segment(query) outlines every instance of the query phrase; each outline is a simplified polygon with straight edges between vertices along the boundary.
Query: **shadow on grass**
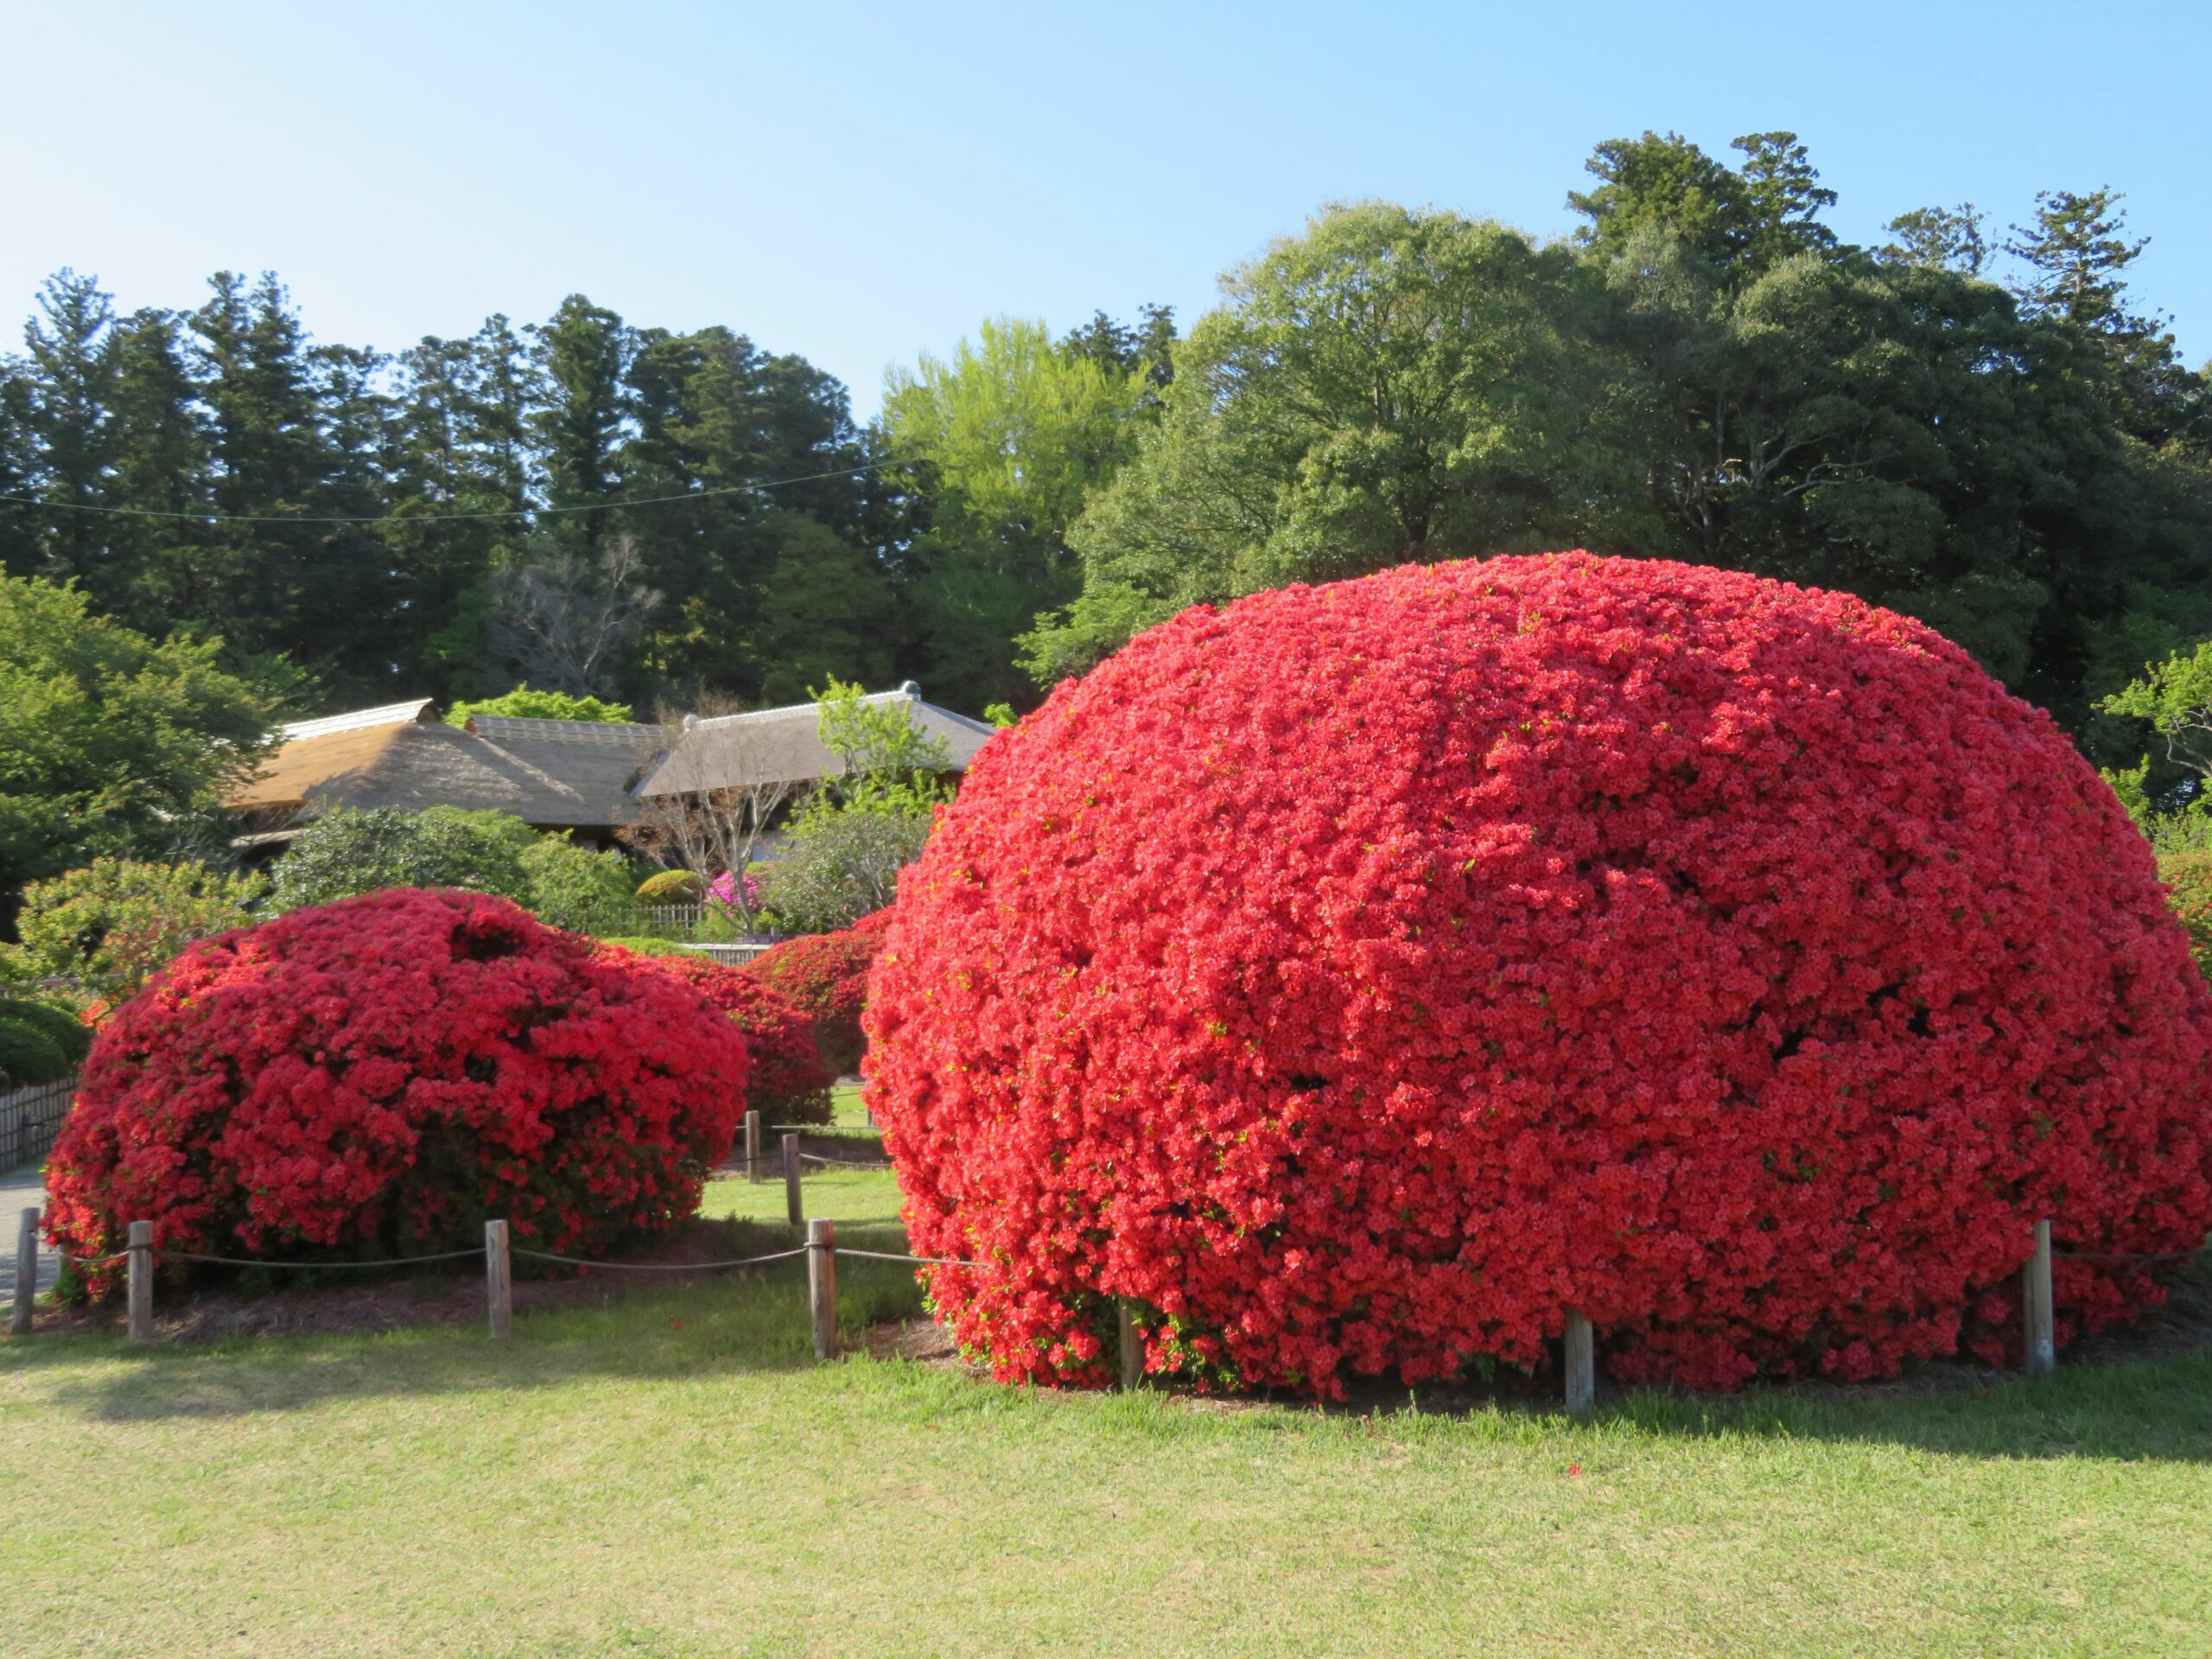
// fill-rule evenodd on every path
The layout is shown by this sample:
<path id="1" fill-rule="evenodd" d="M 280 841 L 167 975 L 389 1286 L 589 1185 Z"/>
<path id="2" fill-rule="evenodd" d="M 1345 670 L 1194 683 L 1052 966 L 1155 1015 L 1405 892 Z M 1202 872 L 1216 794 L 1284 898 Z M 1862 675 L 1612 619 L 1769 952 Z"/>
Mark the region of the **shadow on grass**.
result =
<path id="1" fill-rule="evenodd" d="M 480 1325 L 426 1324 L 371 1333 L 334 1332 L 226 1336 L 205 1342 L 165 1341 L 134 1349 L 111 1329 L 49 1330 L 9 1340 L 0 1350 L 0 1377 L 73 1370 L 88 1373 L 62 1393 L 64 1403 L 88 1421 L 118 1422 L 220 1417 L 311 1408 L 333 1401 L 538 1389 L 610 1377 L 662 1381 L 801 1370 L 815 1366 L 807 1303 L 807 1262 L 801 1257 L 756 1269 L 677 1278 L 638 1274 L 620 1284 L 612 1273 L 562 1285 L 559 1300 L 518 1297 L 512 1339 L 495 1344 Z M 923 1299 L 912 1269 L 888 1263 L 842 1258 L 838 1264 L 839 1324 L 849 1348 L 858 1349 L 869 1325 L 918 1316 Z M 859 1248 L 903 1249 L 903 1229 L 840 1228 Z"/>
<path id="2" fill-rule="evenodd" d="M 2212 1351 L 2065 1363 L 2050 1377 L 1991 1376 L 1963 1363 L 1927 1367 L 1895 1384 L 1761 1387 L 1729 1397 L 1648 1390 L 1606 1391 L 1586 1419 L 1568 1419 L 1547 1392 L 1363 1386 L 1347 1404 L 1320 1409 L 1299 1401 L 1202 1399 L 1170 1389 L 1141 1399 L 1062 1397 L 1052 1407 L 1101 1413 L 1094 1427 L 1165 1443 L 1235 1426 L 1287 1433 L 1366 1432 L 1394 1440 L 1497 1441 L 1582 1451 L 1670 1440 L 1888 1444 L 1948 1457 L 2031 1460 L 2071 1459 L 2212 1463 Z M 477 1324 L 418 1326 L 380 1334 L 321 1333 L 244 1336 L 132 1350 L 111 1333 L 47 1332 L 0 1344 L 0 1376 L 77 1372 L 56 1383 L 60 1408 L 81 1421 L 114 1423 L 221 1418 L 312 1408 L 331 1402 L 475 1393 L 494 1395 L 622 1380 L 663 1382 L 806 1372 L 815 1368 L 806 1311 L 806 1264 L 802 1258 L 741 1273 L 664 1282 L 643 1275 L 593 1296 L 586 1287 L 518 1309 L 512 1340 L 495 1344 Z M 868 1327 L 919 1317 L 922 1292 L 908 1268 L 845 1257 L 838 1262 L 840 1325 L 848 1352 L 859 1352 Z M 903 1230 L 840 1219 L 840 1241 L 862 1248 L 902 1249 Z M 963 1376 L 951 1386 L 980 1405 L 1036 1396 Z M 941 1411 L 952 1368 L 924 1363 L 938 1384 L 916 1392 L 916 1410 Z"/>

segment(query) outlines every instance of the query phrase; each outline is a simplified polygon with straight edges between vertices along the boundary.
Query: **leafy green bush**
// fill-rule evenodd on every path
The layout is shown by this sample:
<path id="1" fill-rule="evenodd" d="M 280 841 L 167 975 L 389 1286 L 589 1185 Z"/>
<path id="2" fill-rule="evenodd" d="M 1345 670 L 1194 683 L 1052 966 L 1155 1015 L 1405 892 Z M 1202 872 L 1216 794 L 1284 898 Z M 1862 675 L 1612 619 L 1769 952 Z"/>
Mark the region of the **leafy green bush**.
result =
<path id="1" fill-rule="evenodd" d="M 251 770 L 272 741 L 271 726 L 291 683 L 274 663 L 262 661 L 249 681 L 221 665 L 230 654 L 219 640 L 193 639 L 187 631 L 158 643 L 94 612 L 85 593 L 42 581 L 0 576 L 0 709 L 5 709 L 5 739 L 0 741 L 0 925 L 4 925 L 20 887 L 82 864 L 92 856 L 175 848 L 214 834 L 223 790 Z"/>
<path id="2" fill-rule="evenodd" d="M 44 1033 L 60 1049 L 66 1062 L 73 1067 L 81 1063 L 89 1052 L 93 1033 L 69 1011 L 50 1003 L 22 999 L 0 999 L 0 1020 L 29 1026 Z"/>
<path id="3" fill-rule="evenodd" d="M 544 835 L 521 853 L 519 861 L 528 888 L 521 901 L 544 923 L 572 931 L 589 932 L 636 910 L 632 891 L 632 868 L 620 854 L 611 851 L 596 852 L 575 844 L 568 835 Z"/>
<path id="4" fill-rule="evenodd" d="M 2198 968 L 2212 981 L 2212 849 L 2200 849 L 2166 855 L 2159 860 L 2159 876 L 2170 887 L 2169 904 L 2186 928 Z"/>
<path id="5" fill-rule="evenodd" d="M 0 1016 L 0 1085 L 12 1090 L 57 1080 L 69 1075 L 73 1067 L 59 1045 L 44 1031 L 29 1022 Z"/>
<path id="6" fill-rule="evenodd" d="M 444 717 L 448 724 L 461 728 L 472 715 L 611 723 L 629 722 L 633 718 L 630 705 L 607 702 L 590 696 L 577 696 L 556 691 L 535 690 L 524 684 L 499 696 L 482 700 L 457 702 L 450 705 Z"/>
<path id="7" fill-rule="evenodd" d="M 635 896 L 638 902 L 649 906 L 700 903 L 705 892 L 705 880 L 697 872 L 687 869 L 671 869 L 659 872 L 648 878 L 636 888 Z"/>
<path id="8" fill-rule="evenodd" d="M 10 976 L 21 982 L 50 978 L 69 981 L 81 999 L 118 1002 L 136 994 L 149 978 L 193 942 L 251 924 L 268 887 L 264 877 L 220 872 L 202 865 L 100 857 L 88 865 L 28 887 L 18 919 L 21 944 L 6 950 Z"/>
<path id="9" fill-rule="evenodd" d="M 271 900 L 274 908 L 287 912 L 388 888 L 465 888 L 527 903 L 531 883 L 522 858 L 542 837 L 519 819 L 501 812 L 436 807 L 416 813 L 391 808 L 334 810 L 309 825 L 295 838 L 276 867 Z"/>

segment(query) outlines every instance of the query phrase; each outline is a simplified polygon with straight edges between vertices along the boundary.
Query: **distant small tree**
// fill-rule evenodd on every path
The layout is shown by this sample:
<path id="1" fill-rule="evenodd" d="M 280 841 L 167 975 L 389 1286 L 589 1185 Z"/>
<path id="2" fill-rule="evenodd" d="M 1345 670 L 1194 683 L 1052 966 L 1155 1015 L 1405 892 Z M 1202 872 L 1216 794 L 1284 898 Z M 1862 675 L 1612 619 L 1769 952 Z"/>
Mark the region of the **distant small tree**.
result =
<path id="1" fill-rule="evenodd" d="M 767 904 L 791 931 L 820 932 L 844 927 L 893 901 L 899 871 L 919 855 L 933 826 L 936 808 L 951 796 L 946 779 L 952 763 L 942 741 L 914 723 L 904 702 L 869 702 L 858 687 L 833 680 L 817 696 L 821 740 L 843 763 L 844 772 L 804 800 L 791 818 L 785 842 L 763 883 Z"/>
<path id="2" fill-rule="evenodd" d="M 94 613 L 82 592 L 42 581 L 0 577 L 0 931 L 3 931 L 22 885 L 85 864 L 94 855 L 158 855 L 210 838 L 204 827 L 221 821 L 220 797 L 227 785 L 248 775 L 271 745 L 278 702 L 296 687 L 251 681 L 226 666 L 221 644 L 180 636 L 157 642 Z"/>
<path id="3" fill-rule="evenodd" d="M 578 932 L 600 932 L 614 924 L 625 924 L 636 911 L 634 869 L 619 852 L 594 850 L 576 844 L 568 834 L 541 835 L 518 855 L 526 887 L 523 901 L 534 914 L 551 925 Z"/>
<path id="4" fill-rule="evenodd" d="M 596 550 L 547 537 L 523 560 L 495 577 L 489 617 L 493 646 L 526 673 L 563 692 L 584 696 L 613 682 L 626 649 L 659 604 L 661 594 L 643 582 L 645 562 L 634 538 L 623 534 Z"/>
<path id="5" fill-rule="evenodd" d="M 474 715 L 608 723 L 630 722 L 633 717 L 631 705 L 558 691 L 534 690 L 525 683 L 498 696 L 451 703 L 444 717 L 447 723 L 460 728 Z"/>
<path id="6" fill-rule="evenodd" d="M 507 814 L 440 807 L 416 813 L 391 808 L 334 810 L 301 830 L 277 864 L 270 897 L 273 908 L 285 912 L 390 887 L 459 887 L 504 896 L 527 904 L 531 882 L 523 858 L 542 838 L 526 824 Z"/>
<path id="7" fill-rule="evenodd" d="M 19 981 L 65 980 L 79 999 L 120 1002 L 135 994 L 189 944 L 253 923 L 269 884 L 261 875 L 221 872 L 201 865 L 103 857 L 27 889 L 18 922 L 22 943 L 5 950 L 9 977 Z"/>

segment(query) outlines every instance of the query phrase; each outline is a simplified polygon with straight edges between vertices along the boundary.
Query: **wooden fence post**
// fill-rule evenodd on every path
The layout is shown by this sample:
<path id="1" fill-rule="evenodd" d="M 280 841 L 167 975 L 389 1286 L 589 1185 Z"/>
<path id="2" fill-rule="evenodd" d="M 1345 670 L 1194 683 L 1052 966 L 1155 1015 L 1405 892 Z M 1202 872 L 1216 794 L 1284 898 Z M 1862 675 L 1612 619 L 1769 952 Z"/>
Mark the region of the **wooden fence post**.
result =
<path id="1" fill-rule="evenodd" d="M 746 1168 L 749 1180 L 759 1184 L 763 1179 L 761 1166 L 761 1115 L 756 1110 L 747 1110 L 744 1119 L 744 1141 Z"/>
<path id="2" fill-rule="evenodd" d="M 804 1224 L 802 1188 L 802 1173 L 799 1134 L 785 1133 L 781 1137 L 784 1176 L 786 1187 L 788 1223 L 795 1228 Z"/>
<path id="3" fill-rule="evenodd" d="M 817 1359 L 835 1359 L 837 1351 L 834 1222 L 823 1217 L 807 1222 L 810 1303 L 813 1343 Z"/>
<path id="4" fill-rule="evenodd" d="M 135 1345 L 152 1342 L 154 1223 L 149 1219 L 129 1223 L 127 1236 L 127 1295 L 129 1341 Z"/>
<path id="5" fill-rule="evenodd" d="M 1564 1348 L 1565 1369 L 1565 1402 L 1567 1411 L 1577 1415 L 1587 1413 L 1595 1402 L 1594 1333 L 1587 1319 L 1580 1313 L 1571 1312 L 1567 1314 Z"/>
<path id="6" fill-rule="evenodd" d="M 508 1221 L 502 1219 L 485 1222 L 486 1276 L 490 1335 L 494 1339 L 508 1339 L 512 1334 L 512 1300 Z"/>
<path id="7" fill-rule="evenodd" d="M 2026 1373 L 2031 1376 L 2050 1374 L 2056 1364 L 2050 1231 L 2051 1223 L 2047 1218 L 2035 1222 L 2032 1255 L 2023 1271 L 2024 1328 Z"/>
<path id="8" fill-rule="evenodd" d="M 1134 1304 L 1128 1298 L 1121 1298 L 1116 1302 L 1119 1345 L 1120 1385 L 1123 1391 L 1134 1391 L 1140 1388 L 1144 1372 L 1145 1353 L 1144 1342 L 1134 1315 Z"/>
<path id="9" fill-rule="evenodd" d="M 41 1211 L 36 1206 L 22 1210 L 16 1251 L 15 1287 L 10 1329 L 16 1334 L 25 1334 L 32 1330 L 33 1306 L 36 1292 L 38 1230 Z"/>

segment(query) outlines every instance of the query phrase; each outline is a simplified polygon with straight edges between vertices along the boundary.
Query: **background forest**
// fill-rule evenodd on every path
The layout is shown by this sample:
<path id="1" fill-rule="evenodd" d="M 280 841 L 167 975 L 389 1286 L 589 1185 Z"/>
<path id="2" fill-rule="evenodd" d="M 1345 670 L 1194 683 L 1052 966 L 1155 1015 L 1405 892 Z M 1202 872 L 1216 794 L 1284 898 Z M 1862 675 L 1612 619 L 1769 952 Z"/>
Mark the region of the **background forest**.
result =
<path id="1" fill-rule="evenodd" d="M 1848 590 L 1922 617 L 1967 646 L 2020 695 L 2052 709 L 2101 764 L 2126 766 L 2147 749 L 2142 721 L 2096 708 L 2151 662 L 2212 634 L 2212 404 L 2126 278 L 2138 252 L 2115 192 L 2049 193 L 1995 224 L 1970 206 L 1904 212 L 1880 247 L 1844 244 L 1822 222 L 1833 200 L 1793 134 L 1750 135 L 1723 161 L 1674 136 L 1607 142 L 1591 156 L 1574 237 L 1547 245 L 1501 224 L 1371 201 L 1332 207 L 1224 278 L 1221 303 L 1180 337 L 1164 308 L 1056 334 L 1039 323 L 998 319 L 951 352 L 891 372 L 878 419 L 859 425 L 836 379 L 725 327 L 681 334 L 629 321 L 579 294 L 540 323 L 493 316 L 467 338 L 429 338 L 394 354 L 312 339 L 276 276 L 218 273 L 196 309 L 121 311 L 94 278 L 64 270 L 42 288 L 20 353 L 0 362 L 0 561 L 8 575 L 75 583 L 92 613 L 175 646 L 219 639 L 219 663 L 302 715 L 415 696 L 493 696 L 517 683 L 637 702 L 795 702 L 832 676 L 874 686 L 910 677 L 951 706 L 1020 705 L 1184 604 L 1421 560 L 1572 545 L 1720 564 Z"/>

